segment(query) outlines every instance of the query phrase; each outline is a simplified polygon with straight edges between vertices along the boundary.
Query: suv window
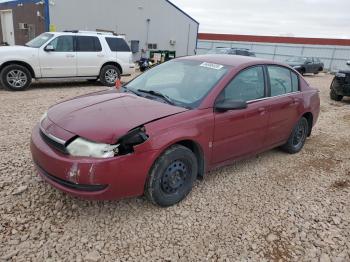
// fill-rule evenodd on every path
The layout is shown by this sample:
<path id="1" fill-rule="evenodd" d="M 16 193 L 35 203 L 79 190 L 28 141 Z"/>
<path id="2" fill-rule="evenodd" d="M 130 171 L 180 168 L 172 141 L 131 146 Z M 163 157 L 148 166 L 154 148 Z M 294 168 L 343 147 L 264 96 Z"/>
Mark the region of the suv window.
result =
<path id="1" fill-rule="evenodd" d="M 261 66 L 258 66 L 246 69 L 239 73 L 224 90 L 219 97 L 219 100 L 238 100 L 249 101 L 265 97 L 265 85 L 263 68 Z"/>
<path id="2" fill-rule="evenodd" d="M 120 38 L 118 38 L 106 37 L 106 40 L 112 52 L 117 52 L 115 51 L 122 52 L 130 52 L 130 49 L 128 45 L 124 39 Z"/>
<path id="3" fill-rule="evenodd" d="M 74 41 L 73 36 L 59 36 L 53 40 L 48 44 L 51 45 L 52 45 L 54 49 L 54 52 L 73 52 L 74 50 Z"/>
<path id="4" fill-rule="evenodd" d="M 268 66 L 268 71 L 270 79 L 271 91 L 271 96 L 276 96 L 285 94 L 289 93 L 293 91 L 292 84 L 292 79 L 291 75 L 295 73 L 291 74 L 291 70 L 288 69 L 280 66 Z"/>
<path id="5" fill-rule="evenodd" d="M 77 52 L 98 52 L 102 51 L 102 47 L 101 45 L 98 37 L 88 36 L 77 36 Z"/>

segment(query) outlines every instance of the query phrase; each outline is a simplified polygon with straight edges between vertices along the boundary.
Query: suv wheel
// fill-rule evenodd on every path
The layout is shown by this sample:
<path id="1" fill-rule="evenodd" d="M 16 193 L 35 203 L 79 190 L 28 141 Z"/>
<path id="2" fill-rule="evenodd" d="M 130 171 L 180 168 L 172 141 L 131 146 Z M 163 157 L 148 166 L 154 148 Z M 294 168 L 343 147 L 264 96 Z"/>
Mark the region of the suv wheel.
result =
<path id="1" fill-rule="evenodd" d="M 337 94 L 335 90 L 332 88 L 331 87 L 330 94 L 330 98 L 335 101 L 341 101 L 343 98 L 343 96 Z"/>
<path id="2" fill-rule="evenodd" d="M 120 72 L 118 68 L 116 66 L 112 65 L 105 65 L 101 70 L 100 77 L 100 81 L 103 85 L 111 87 L 114 86 L 117 79 L 120 79 Z"/>
<path id="3" fill-rule="evenodd" d="M 2 85 L 6 88 L 10 90 L 17 91 L 22 91 L 29 87 L 32 81 L 32 79 L 31 75 L 29 71 L 26 67 L 19 65 L 13 64 L 15 65 L 9 65 L 4 68 L 1 73 L 0 78 Z"/>

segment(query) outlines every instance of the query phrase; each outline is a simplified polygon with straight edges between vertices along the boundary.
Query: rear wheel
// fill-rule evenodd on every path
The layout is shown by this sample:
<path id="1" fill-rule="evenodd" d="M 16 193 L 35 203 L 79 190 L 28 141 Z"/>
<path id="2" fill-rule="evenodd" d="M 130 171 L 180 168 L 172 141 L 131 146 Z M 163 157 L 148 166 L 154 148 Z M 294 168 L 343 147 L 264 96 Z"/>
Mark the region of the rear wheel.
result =
<path id="1" fill-rule="evenodd" d="M 284 151 L 288 153 L 293 154 L 300 152 L 304 145 L 307 137 L 308 136 L 309 126 L 307 119 L 304 117 L 302 117 L 295 126 L 286 144 L 285 144 L 281 147 Z"/>
<path id="2" fill-rule="evenodd" d="M 189 149 L 180 145 L 174 145 L 163 153 L 163 155 L 158 158 L 154 164 L 151 170 L 146 184 L 145 193 L 146 197 L 153 203 L 163 207 L 167 207 L 176 204 L 185 198 L 191 190 L 197 175 L 198 169 L 197 160 L 193 152 Z"/>
<path id="3" fill-rule="evenodd" d="M 103 85 L 108 86 L 110 87 L 115 85 L 117 79 L 120 79 L 120 75 L 121 75 L 120 71 L 116 66 L 112 65 L 105 65 L 101 70 L 100 77 L 100 81 Z"/>
<path id="4" fill-rule="evenodd" d="M 26 67 L 20 65 L 12 64 L 14 65 L 9 65 L 4 68 L 1 73 L 0 77 L 2 85 L 6 88 L 10 90 L 17 91 L 22 91 L 29 87 L 31 83 L 32 79 L 31 75 L 29 71 Z"/>

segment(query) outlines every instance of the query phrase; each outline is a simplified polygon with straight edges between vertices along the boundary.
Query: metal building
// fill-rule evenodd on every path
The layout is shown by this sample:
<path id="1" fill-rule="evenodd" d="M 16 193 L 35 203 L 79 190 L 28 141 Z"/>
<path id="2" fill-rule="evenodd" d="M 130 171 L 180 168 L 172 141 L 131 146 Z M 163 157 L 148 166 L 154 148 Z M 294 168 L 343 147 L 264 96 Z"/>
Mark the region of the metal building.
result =
<path id="1" fill-rule="evenodd" d="M 348 68 L 345 63 L 350 60 L 350 39 L 334 39 L 312 38 L 283 37 L 265 36 L 239 35 L 217 34 L 200 33 L 199 36 L 197 53 L 200 54 L 206 53 L 211 49 L 218 47 L 229 47 L 246 48 L 255 52 L 257 57 L 265 58 L 282 62 L 291 57 L 295 56 L 316 57 L 320 58 L 325 65 L 325 69 L 332 71 Z"/>
<path id="2" fill-rule="evenodd" d="M 196 49 L 198 31 L 199 23 L 168 0 L 74 0 L 0 0 L 0 42 L 6 42 L 9 44 L 23 44 L 44 31 L 83 30 L 93 31 L 98 30 L 109 31 L 125 35 L 133 51 L 135 60 L 142 55 L 147 56 L 151 50 L 167 50 L 176 52 L 176 56 L 193 55 Z"/>

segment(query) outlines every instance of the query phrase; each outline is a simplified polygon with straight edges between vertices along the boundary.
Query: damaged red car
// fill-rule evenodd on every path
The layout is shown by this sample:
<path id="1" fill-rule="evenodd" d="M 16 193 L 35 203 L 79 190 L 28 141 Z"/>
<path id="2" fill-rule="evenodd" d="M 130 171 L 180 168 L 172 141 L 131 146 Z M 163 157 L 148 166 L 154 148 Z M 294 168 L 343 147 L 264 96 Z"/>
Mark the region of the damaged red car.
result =
<path id="1" fill-rule="evenodd" d="M 177 203 L 186 197 L 191 190 L 195 180 L 204 176 L 206 172 L 213 169 L 276 147 L 293 154 L 300 151 L 318 118 L 320 107 L 318 90 L 310 87 L 300 74 L 286 65 L 250 57 L 218 55 L 206 55 L 175 59 L 153 68 L 126 84 L 118 92 L 114 90 L 99 92 L 75 98 L 52 106 L 33 130 L 31 141 L 32 157 L 40 175 L 50 184 L 56 188 L 72 195 L 88 199 L 109 200 L 145 195 L 152 202 L 161 206 L 169 206 Z"/>

